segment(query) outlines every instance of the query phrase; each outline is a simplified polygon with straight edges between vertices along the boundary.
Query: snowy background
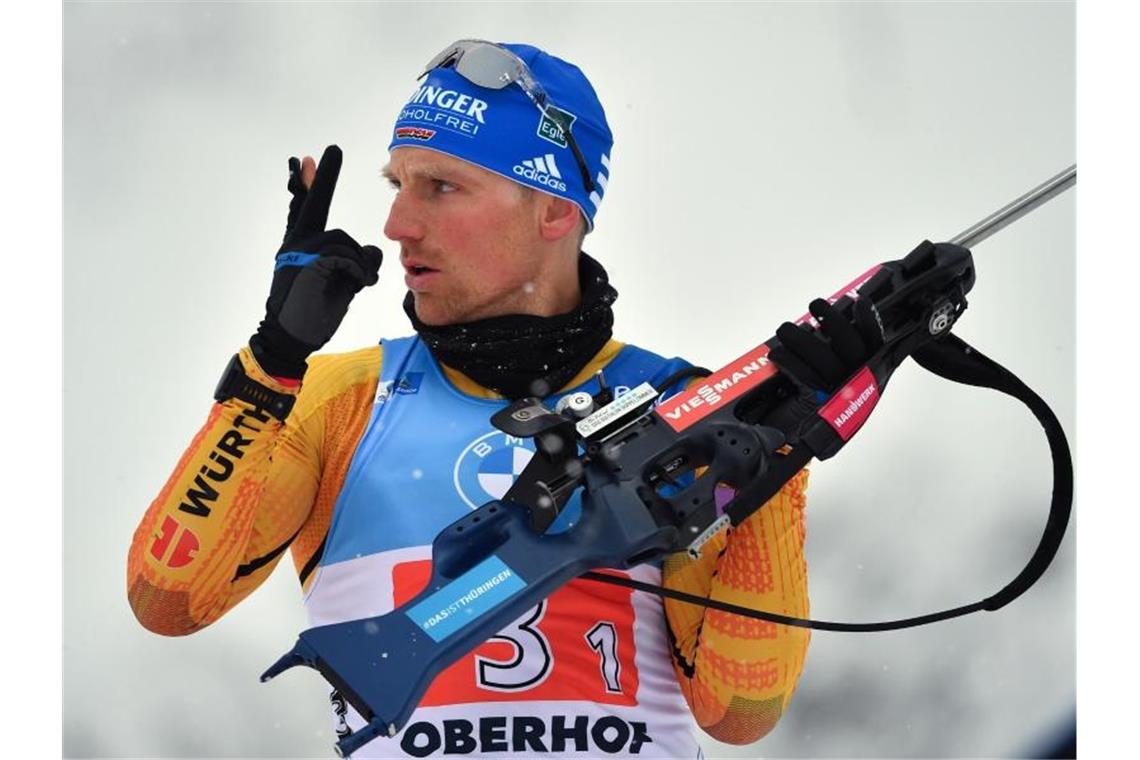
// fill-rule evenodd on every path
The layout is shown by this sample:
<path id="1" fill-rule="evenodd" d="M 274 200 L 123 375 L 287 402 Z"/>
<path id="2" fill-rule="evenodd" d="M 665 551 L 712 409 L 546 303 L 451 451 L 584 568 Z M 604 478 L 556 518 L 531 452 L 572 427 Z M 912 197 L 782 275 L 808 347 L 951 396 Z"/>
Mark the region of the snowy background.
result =
<path id="1" fill-rule="evenodd" d="M 330 222 L 395 254 L 380 232 L 392 194 L 379 178 L 392 122 L 426 59 L 460 36 L 531 42 L 580 65 L 595 84 L 616 137 L 610 186 L 585 249 L 605 264 L 621 296 L 615 306 L 618 337 L 713 368 L 733 358 L 874 262 L 901 257 L 923 238 L 947 239 L 1075 160 L 1074 6 L 1070 3 L 634 4 L 184 4 L 68 3 L 65 7 L 65 614 L 64 752 L 72 757 L 332 756 L 324 681 L 304 670 L 261 686 L 257 675 L 293 642 L 305 619 L 289 561 L 261 589 L 212 628 L 185 639 L 159 638 L 137 626 L 125 600 L 125 556 L 134 527 L 209 409 L 215 379 L 260 318 L 286 210 L 286 157 L 339 143 L 346 157 Z M 841 457 L 815 466 L 809 493 L 808 556 L 814 617 L 870 620 L 921 613 L 982 598 L 1009 582 L 1030 555 L 1044 523 L 1050 487 L 1048 448 L 1029 412 L 1005 397 L 938 381 L 911 364 L 900 369 L 873 420 Z M 713 757 L 1016 757 L 1034 754 L 1075 712 L 1074 530 L 1039 586 L 1008 609 L 908 631 L 871 635 L 816 632 L 792 710 L 763 742 L 743 748 L 704 742 Z M 979 279 L 958 333 L 1017 374 L 1053 405 L 1074 446 L 1074 191 L 1070 191 L 975 250 Z M 329 350 L 346 350 L 409 331 L 390 259 L 377 286 L 361 294 Z"/>

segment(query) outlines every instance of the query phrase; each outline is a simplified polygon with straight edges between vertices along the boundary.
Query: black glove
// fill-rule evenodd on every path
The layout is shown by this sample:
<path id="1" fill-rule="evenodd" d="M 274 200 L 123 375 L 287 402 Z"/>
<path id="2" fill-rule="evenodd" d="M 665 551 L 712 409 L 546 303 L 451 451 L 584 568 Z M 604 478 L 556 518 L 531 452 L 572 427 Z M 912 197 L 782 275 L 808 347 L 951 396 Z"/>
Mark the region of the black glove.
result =
<path id="1" fill-rule="evenodd" d="M 289 159 L 290 176 L 287 188 L 292 194 L 283 244 L 278 251 L 270 293 L 266 303 L 266 315 L 249 343 L 258 362 L 268 374 L 279 377 L 300 378 L 305 373 L 307 357 L 327 343 L 341 323 L 355 294 L 376 282 L 382 259 L 381 249 L 370 245 L 362 246 L 341 229 L 325 230 L 331 201 L 342 162 L 342 152 L 336 145 L 327 147 L 319 163 L 311 188 L 306 189 L 301 177 L 301 162 L 295 157 Z"/>
<path id="2" fill-rule="evenodd" d="M 833 393 L 872 357 L 884 342 L 882 324 L 869 298 L 856 299 L 853 309 L 854 323 L 846 318 L 826 299 L 818 298 L 809 304 L 809 311 L 820 324 L 820 330 L 813 329 L 807 324 L 797 325 L 785 321 L 775 332 L 780 344 L 770 352 L 769 357 L 783 373 L 799 385 L 829 395 Z"/>

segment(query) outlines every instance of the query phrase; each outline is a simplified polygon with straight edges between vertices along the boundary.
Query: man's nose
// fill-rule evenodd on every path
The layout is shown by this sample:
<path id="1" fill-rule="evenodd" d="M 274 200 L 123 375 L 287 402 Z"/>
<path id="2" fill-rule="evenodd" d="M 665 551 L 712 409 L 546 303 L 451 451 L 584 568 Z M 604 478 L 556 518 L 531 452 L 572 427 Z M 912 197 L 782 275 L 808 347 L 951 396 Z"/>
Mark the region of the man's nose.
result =
<path id="1" fill-rule="evenodd" d="M 414 199 L 410 193 L 398 192 L 391 206 L 384 230 L 385 236 L 393 241 L 400 242 L 408 240 L 420 240 L 424 237 L 425 226 Z"/>

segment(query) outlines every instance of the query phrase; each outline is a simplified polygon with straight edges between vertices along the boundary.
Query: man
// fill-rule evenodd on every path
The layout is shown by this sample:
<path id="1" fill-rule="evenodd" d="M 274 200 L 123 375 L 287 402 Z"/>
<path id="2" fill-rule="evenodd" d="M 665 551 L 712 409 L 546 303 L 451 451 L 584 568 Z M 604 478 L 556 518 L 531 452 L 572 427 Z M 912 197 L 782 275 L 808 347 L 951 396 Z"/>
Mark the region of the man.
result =
<path id="1" fill-rule="evenodd" d="M 384 232 L 398 244 L 409 292 L 404 306 L 417 335 L 340 355 L 312 355 L 333 335 L 355 293 L 376 281 L 381 252 L 325 225 L 342 155 L 334 145 L 320 159 L 290 160 L 292 201 L 263 322 L 225 371 L 211 412 L 136 530 L 128 561 L 128 597 L 139 622 L 156 633 L 182 636 L 209 625 L 254 590 L 290 548 L 312 626 L 384 614 L 418 593 L 430 575 L 430 545 L 437 532 L 476 506 L 503 495 L 533 450 L 490 427 L 489 417 L 509 400 L 536 394 L 552 406 L 571 391 L 599 391 L 599 370 L 618 393 L 646 381 L 657 384 L 687 366 L 611 338 L 613 290 L 603 267 L 580 250 L 607 187 L 612 139 L 602 106 L 580 69 L 533 47 L 461 40 L 432 60 L 396 122 L 385 175 L 397 191 Z M 697 757 L 692 721 L 719 741 L 748 744 L 769 732 L 786 709 L 803 666 L 809 632 L 579 579 L 569 584 L 437 677 L 402 732 L 366 744 L 357 757 L 470 753 Z M 803 617 L 808 609 L 803 551 L 806 469 L 740 526 L 708 543 L 699 561 L 682 554 L 628 572 L 633 578 L 752 607 Z M 361 727 L 363 721 L 334 689 L 331 695 L 339 734 Z M 549 530 L 571 530 L 580 506 L 576 496 Z"/>

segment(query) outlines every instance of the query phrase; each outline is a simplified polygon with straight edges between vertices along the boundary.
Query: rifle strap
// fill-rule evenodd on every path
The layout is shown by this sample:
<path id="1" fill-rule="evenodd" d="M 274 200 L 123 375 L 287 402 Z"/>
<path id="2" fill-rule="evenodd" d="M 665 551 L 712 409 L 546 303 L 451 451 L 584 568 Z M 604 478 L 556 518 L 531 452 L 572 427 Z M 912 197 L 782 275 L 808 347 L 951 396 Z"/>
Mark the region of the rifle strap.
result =
<path id="1" fill-rule="evenodd" d="M 1073 492 L 1073 473 L 1070 449 L 1060 423 L 1047 404 L 1012 373 L 950 333 L 915 350 L 912 355 L 918 364 L 934 374 L 959 383 L 993 389 L 1017 399 L 1026 405 L 1045 430 L 1053 463 L 1053 489 L 1047 522 L 1035 552 L 1018 575 L 997 593 L 974 603 L 919 616 L 873 623 L 848 623 L 799 618 L 742 606 L 613 575 L 586 572 L 582 578 L 631 588 L 668 598 L 775 623 L 821 630 L 848 632 L 879 632 L 914 627 L 958 617 L 981 610 L 993 611 L 1005 606 L 1024 593 L 1041 577 L 1059 550 L 1071 512 Z M 767 474 L 755 483 L 741 490 L 726 511 L 734 526 L 757 510 L 812 458 L 813 450 L 837 452 L 833 441 L 820 440 L 827 423 L 821 420 L 804 439 L 808 444 L 794 447 L 788 455 L 775 458 Z"/>

